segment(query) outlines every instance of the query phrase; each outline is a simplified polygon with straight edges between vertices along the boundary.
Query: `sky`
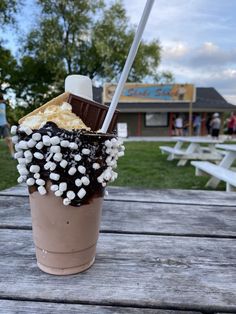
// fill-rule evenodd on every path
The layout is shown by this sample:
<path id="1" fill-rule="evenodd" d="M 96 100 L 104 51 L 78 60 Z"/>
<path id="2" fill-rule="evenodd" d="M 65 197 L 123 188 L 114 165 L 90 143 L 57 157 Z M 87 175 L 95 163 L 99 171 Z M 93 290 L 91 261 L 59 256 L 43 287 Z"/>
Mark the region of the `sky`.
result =
<path id="1" fill-rule="evenodd" d="M 192 83 L 200 87 L 214 87 L 230 102 L 236 105 L 236 0 L 156 0 L 151 13 L 143 36 L 145 40 L 159 39 L 162 49 L 162 59 L 159 70 L 170 70 L 174 75 L 176 83 Z M 137 25 L 141 14 L 145 4 L 145 0 L 124 0 L 124 4 L 127 10 L 131 22 Z"/>
<path id="2" fill-rule="evenodd" d="M 155 2 L 143 35 L 144 41 L 150 41 L 154 39 L 158 39 L 162 48 L 161 63 L 157 70 L 161 71 L 168 70 L 172 72 L 175 78 L 175 83 L 192 83 L 200 87 L 214 87 L 230 102 L 236 105 L 236 0 L 155 0 Z M 146 0 L 123 0 L 128 15 L 132 24 L 138 25 Z M 25 14 L 22 14 L 18 21 L 20 25 L 19 30 L 26 32 L 34 23 L 34 15 L 37 15 L 37 9 L 34 4 L 34 0 L 27 0 L 27 4 L 24 9 Z M 6 32 L 5 38 L 8 42 L 8 45 L 16 55 L 18 47 L 16 41 L 18 33 Z M 106 0 L 110 4 L 113 0 Z"/>

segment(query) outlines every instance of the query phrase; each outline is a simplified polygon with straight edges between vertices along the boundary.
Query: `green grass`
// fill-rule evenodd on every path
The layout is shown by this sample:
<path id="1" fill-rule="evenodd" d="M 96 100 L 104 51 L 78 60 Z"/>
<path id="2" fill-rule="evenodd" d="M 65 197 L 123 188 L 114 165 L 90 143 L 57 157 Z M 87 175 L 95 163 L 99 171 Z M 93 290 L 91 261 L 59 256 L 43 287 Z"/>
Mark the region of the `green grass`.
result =
<path id="1" fill-rule="evenodd" d="M 18 176 L 16 168 L 17 162 L 13 160 L 8 150 L 4 140 L 0 140 L 0 190 L 2 190 L 15 185 L 17 184 L 17 180 Z"/>
<path id="2" fill-rule="evenodd" d="M 206 189 L 205 185 L 209 178 L 210 177 L 195 177 L 195 168 L 191 166 L 189 162 L 188 162 L 187 166 L 181 167 L 177 167 L 177 161 L 167 161 L 167 154 L 162 155 L 159 148 L 160 145 L 166 145 L 173 146 L 173 143 L 143 142 L 126 142 L 125 145 L 126 149 L 125 156 L 119 159 L 118 164 L 118 178 L 112 185 L 122 186 L 139 187 L 165 189 L 165 188 L 182 189 Z M 225 190 L 224 183 L 221 183 L 218 188 L 220 190 Z"/>
<path id="3" fill-rule="evenodd" d="M 188 165 L 183 167 L 177 167 L 177 161 L 167 161 L 167 155 L 162 155 L 159 148 L 160 145 L 168 145 L 173 146 L 173 143 L 142 142 L 126 142 L 125 145 L 126 149 L 125 156 L 119 159 L 118 166 L 118 179 L 111 185 L 120 186 L 139 187 L 165 189 L 165 188 L 182 189 L 205 189 L 205 185 L 208 180 L 208 177 L 195 177 L 195 169 L 188 162 Z M 4 141 L 0 140 L 0 190 L 2 190 L 17 184 L 17 179 L 16 162 L 11 158 Z M 224 190 L 225 188 L 224 183 L 220 183 L 218 190 Z"/>

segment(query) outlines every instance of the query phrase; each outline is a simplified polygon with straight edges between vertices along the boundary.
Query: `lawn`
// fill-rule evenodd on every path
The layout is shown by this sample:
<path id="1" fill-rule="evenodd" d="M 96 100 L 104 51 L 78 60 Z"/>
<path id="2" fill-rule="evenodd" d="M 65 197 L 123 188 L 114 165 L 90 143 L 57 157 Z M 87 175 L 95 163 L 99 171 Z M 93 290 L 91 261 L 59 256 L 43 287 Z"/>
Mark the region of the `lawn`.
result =
<path id="1" fill-rule="evenodd" d="M 176 167 L 177 161 L 166 161 L 167 155 L 162 155 L 158 147 L 161 145 L 171 145 L 170 143 L 144 142 L 126 142 L 125 145 L 126 149 L 125 156 L 119 159 L 118 168 L 118 179 L 112 184 L 118 186 L 122 186 L 139 187 L 164 189 L 168 188 L 179 189 L 204 189 L 204 186 L 208 179 L 207 177 L 196 177 L 194 173 L 194 168 L 188 164 L 187 166 L 181 167 Z M 8 152 L 4 141 L 0 141 L 0 174 L 1 178 L 0 183 L 0 190 L 13 186 L 17 183 L 16 161 L 12 160 Z M 224 184 L 222 183 L 217 189 L 224 190 Z"/>

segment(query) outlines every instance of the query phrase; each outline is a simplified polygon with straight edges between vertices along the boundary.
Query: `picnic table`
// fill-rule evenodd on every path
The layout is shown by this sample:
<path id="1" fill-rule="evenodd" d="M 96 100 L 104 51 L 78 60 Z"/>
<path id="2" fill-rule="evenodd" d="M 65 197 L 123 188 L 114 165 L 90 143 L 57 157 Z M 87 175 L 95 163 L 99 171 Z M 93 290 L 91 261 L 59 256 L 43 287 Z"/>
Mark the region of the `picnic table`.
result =
<path id="1" fill-rule="evenodd" d="M 150 190 L 112 187 L 108 189 L 109 195 L 105 198 L 100 236 L 98 244 L 96 261 L 92 267 L 83 273 L 67 276 L 55 276 L 44 273 L 36 266 L 30 216 L 29 203 L 25 186 L 18 186 L 0 193 L 0 313 L 112 313 L 177 314 L 223 313 L 236 312 L 236 224 L 235 193 L 182 190 Z"/>
<path id="2" fill-rule="evenodd" d="M 223 143 L 224 139 L 223 138 L 215 140 L 210 137 L 176 137 L 176 143 L 174 147 L 166 146 L 160 146 L 161 151 L 168 154 L 167 160 L 170 161 L 174 159 L 179 159 L 177 166 L 184 166 L 190 160 L 197 160 L 195 159 L 204 160 L 215 160 L 213 161 L 222 160 L 223 152 L 216 150 L 216 144 Z M 186 148 L 183 148 L 184 144 L 188 144 Z"/>
<path id="3" fill-rule="evenodd" d="M 236 172 L 230 169 L 230 168 L 236 159 L 236 144 L 219 144 L 215 147 L 224 151 L 225 155 L 219 164 L 216 165 L 212 163 L 208 162 L 201 162 L 195 161 L 190 163 L 196 168 L 196 175 L 203 175 L 207 174 L 211 176 L 206 185 L 206 187 L 216 188 L 221 181 L 226 181 L 226 191 L 234 191 L 236 187 Z"/>

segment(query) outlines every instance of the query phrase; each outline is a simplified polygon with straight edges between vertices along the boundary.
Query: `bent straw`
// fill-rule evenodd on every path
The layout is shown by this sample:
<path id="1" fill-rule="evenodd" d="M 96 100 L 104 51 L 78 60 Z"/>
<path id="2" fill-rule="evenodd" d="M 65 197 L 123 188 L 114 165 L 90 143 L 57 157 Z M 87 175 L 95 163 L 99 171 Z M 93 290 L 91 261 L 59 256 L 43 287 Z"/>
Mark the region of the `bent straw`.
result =
<path id="1" fill-rule="evenodd" d="M 123 70 L 117 86 L 108 111 L 102 127 L 101 130 L 102 133 L 106 133 L 111 122 L 113 115 L 118 103 L 121 94 L 128 76 L 130 69 L 132 65 L 138 49 L 142 36 L 145 27 L 150 13 L 154 2 L 154 0 L 147 0 L 146 3 L 141 19 L 139 23 L 138 28 L 136 33 L 131 47 L 128 56 Z"/>

